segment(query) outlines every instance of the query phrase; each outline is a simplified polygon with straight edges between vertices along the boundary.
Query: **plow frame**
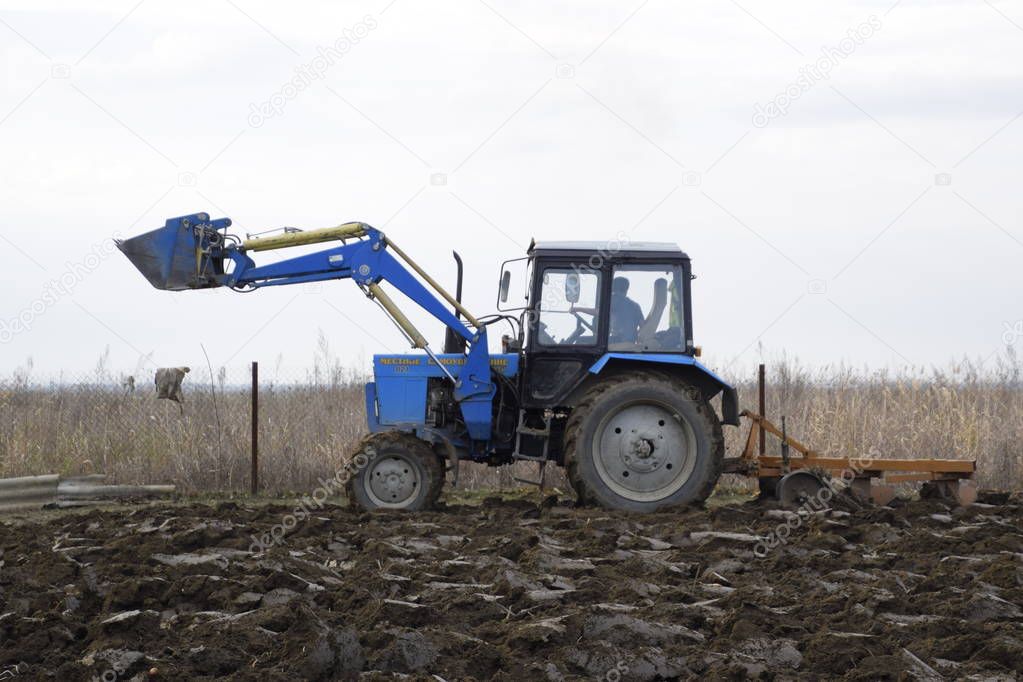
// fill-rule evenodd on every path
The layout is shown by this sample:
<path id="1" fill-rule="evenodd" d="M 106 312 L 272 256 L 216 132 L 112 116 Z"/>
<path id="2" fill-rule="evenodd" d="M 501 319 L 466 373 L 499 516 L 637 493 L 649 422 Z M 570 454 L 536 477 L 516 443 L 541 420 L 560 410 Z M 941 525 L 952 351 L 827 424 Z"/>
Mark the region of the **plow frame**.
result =
<path id="1" fill-rule="evenodd" d="M 848 480 L 854 492 L 859 496 L 883 505 L 895 496 L 894 484 L 908 482 L 925 482 L 937 495 L 963 505 L 971 504 L 976 498 L 976 486 L 973 480 L 976 469 L 976 461 L 963 459 L 908 459 L 886 458 L 865 455 L 857 457 L 835 457 L 825 456 L 790 436 L 764 416 L 745 410 L 740 414 L 751 422 L 742 453 L 739 457 L 725 460 L 725 472 L 776 481 L 791 472 L 801 469 L 814 469 Z M 760 433 L 773 435 L 782 440 L 782 456 L 757 453 Z M 789 449 L 794 450 L 800 456 L 788 456 Z"/>

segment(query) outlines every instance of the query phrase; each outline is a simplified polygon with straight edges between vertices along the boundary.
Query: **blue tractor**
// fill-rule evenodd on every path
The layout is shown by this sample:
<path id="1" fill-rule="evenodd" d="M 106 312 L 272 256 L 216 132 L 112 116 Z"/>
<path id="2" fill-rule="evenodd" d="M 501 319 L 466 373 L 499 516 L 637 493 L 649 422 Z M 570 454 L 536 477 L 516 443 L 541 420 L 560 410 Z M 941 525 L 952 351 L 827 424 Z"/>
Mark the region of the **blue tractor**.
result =
<path id="1" fill-rule="evenodd" d="M 200 213 L 168 220 L 163 227 L 117 244 L 156 289 L 173 290 L 225 287 L 237 290 L 351 278 L 395 323 L 418 353 L 374 355 L 374 379 L 365 389 L 369 433 L 352 455 L 357 467 L 349 482 L 349 499 L 364 509 L 423 510 L 439 498 L 448 470 L 456 482 L 459 462 L 466 460 L 497 466 L 523 461 L 538 463 L 541 474 L 548 463 L 564 466 L 580 501 L 615 509 L 642 511 L 700 502 L 711 493 L 725 463 L 722 425 L 739 425 L 737 390 L 698 362 L 699 350 L 693 343 L 690 258 L 672 243 L 533 242 L 525 257 L 507 261 L 501 269 L 497 314 L 476 318 L 461 304 L 461 260 L 453 296 L 379 230 L 360 222 L 307 231 L 285 228 L 283 233 L 243 240 L 227 232 L 232 222 Z M 383 286 L 399 291 L 446 326 L 442 352 L 436 352 Z M 262 265 L 253 262 L 253 253 L 311 244 L 328 244 L 325 249 Z M 502 353 L 490 353 L 487 331 L 497 325 L 509 331 L 500 338 Z M 720 395 L 720 416 L 711 404 Z"/>

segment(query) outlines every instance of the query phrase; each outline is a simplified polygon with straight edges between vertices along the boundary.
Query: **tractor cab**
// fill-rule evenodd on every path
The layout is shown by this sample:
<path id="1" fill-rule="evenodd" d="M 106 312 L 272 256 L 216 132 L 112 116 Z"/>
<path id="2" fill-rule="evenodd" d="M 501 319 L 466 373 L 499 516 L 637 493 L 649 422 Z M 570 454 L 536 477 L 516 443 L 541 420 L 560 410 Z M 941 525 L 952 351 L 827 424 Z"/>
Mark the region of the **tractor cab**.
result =
<path id="1" fill-rule="evenodd" d="M 499 297 L 504 310 L 518 310 L 522 320 L 518 340 L 505 342 L 505 351 L 518 351 L 521 361 L 516 390 L 519 418 L 511 459 L 562 464 L 579 498 L 612 507 L 640 511 L 705 499 L 719 476 L 724 456 L 722 425 L 739 423 L 737 390 L 698 362 L 692 327 L 690 258 L 676 245 L 667 243 L 573 242 L 533 242 L 525 258 L 504 264 Z M 508 301 L 516 266 L 524 289 L 518 308 Z M 720 395 L 720 417 L 711 403 Z"/>
<path id="2" fill-rule="evenodd" d="M 674 243 L 637 243 L 566 241 L 562 242 L 534 242 L 519 267 L 525 287 L 521 344 L 525 362 L 523 402 L 531 406 L 565 404 L 571 392 L 592 373 L 593 367 L 607 356 L 694 356 L 690 301 L 691 259 Z M 507 292 L 512 274 L 508 261 L 502 277 L 502 305 L 507 305 Z"/>

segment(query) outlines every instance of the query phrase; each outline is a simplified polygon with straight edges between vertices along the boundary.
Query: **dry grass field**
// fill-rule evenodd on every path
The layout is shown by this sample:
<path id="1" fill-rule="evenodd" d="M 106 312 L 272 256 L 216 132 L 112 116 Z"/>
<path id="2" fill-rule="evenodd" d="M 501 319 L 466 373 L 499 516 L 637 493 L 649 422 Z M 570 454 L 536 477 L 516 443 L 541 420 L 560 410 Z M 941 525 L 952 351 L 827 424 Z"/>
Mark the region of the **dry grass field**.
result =
<path id="1" fill-rule="evenodd" d="M 104 362 L 88 380 L 40 380 L 28 366 L 0 382 L 0 477 L 47 473 L 75 474 L 101 472 L 120 482 L 173 482 L 184 492 L 241 491 L 248 489 L 250 396 L 244 370 L 229 377 L 222 371 L 212 378 L 205 368 L 196 368 L 186 377 L 184 406 L 155 398 L 149 373 L 139 377 L 133 391 L 123 384 L 124 379 L 102 369 Z M 981 487 L 1023 488 L 1023 396 L 1020 361 L 1010 351 L 985 363 L 967 361 L 942 369 L 867 372 L 845 367 L 808 368 L 784 358 L 768 364 L 768 415 L 774 419 L 786 414 L 790 433 L 822 452 L 845 456 L 872 452 L 881 457 L 977 458 Z M 262 482 L 267 493 L 314 489 L 318 479 L 335 471 L 364 430 L 363 379 L 332 361 L 300 376 L 263 379 L 260 393 Z M 511 471 L 472 467 L 462 478 L 470 486 L 512 486 Z M 756 408 L 752 377 L 731 376 L 738 384 L 743 408 Z M 745 429 L 726 428 L 729 453 L 739 450 Z M 557 471 L 550 481 L 557 486 L 562 480 Z"/>

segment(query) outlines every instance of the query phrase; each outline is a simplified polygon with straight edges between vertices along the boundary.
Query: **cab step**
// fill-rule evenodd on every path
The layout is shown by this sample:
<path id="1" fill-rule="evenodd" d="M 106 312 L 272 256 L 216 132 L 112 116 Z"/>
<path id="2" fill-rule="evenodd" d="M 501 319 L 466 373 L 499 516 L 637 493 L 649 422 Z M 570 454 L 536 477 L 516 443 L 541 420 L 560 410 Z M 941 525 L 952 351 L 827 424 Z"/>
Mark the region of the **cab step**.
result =
<path id="1" fill-rule="evenodd" d="M 538 486 L 542 492 L 545 486 L 545 480 L 546 466 L 549 460 L 549 444 L 551 413 L 544 413 L 544 427 L 541 429 L 525 426 L 525 411 L 521 409 L 518 425 L 516 431 L 516 446 L 511 458 L 516 461 L 527 461 L 536 462 L 538 466 L 538 480 L 534 480 L 514 477 L 515 482 Z M 527 436 L 543 438 L 543 448 L 540 456 L 522 454 L 521 445 L 522 436 Z"/>

